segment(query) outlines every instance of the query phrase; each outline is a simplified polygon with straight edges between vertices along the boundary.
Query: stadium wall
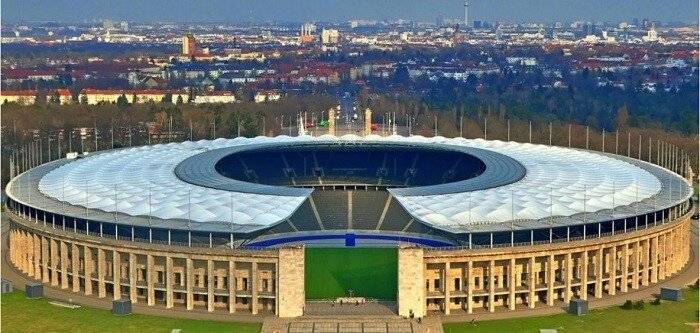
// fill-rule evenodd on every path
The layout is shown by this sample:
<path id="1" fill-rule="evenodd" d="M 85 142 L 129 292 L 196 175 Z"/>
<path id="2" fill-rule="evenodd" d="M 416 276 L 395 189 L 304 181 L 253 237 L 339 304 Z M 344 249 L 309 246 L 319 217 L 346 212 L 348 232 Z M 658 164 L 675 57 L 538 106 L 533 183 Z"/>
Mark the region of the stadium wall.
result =
<path id="1" fill-rule="evenodd" d="M 304 269 L 304 249 L 300 247 L 258 250 L 204 248 L 135 243 L 89 236 L 62 230 L 8 212 L 11 221 L 9 235 L 9 258 L 12 264 L 26 276 L 54 287 L 106 299 L 129 298 L 133 303 L 191 310 L 200 309 L 212 312 L 276 315 L 282 317 L 302 316 L 305 302 Z M 400 247 L 397 256 L 397 302 L 399 315 L 425 316 L 432 313 L 453 314 L 516 310 L 558 305 L 573 298 L 596 299 L 645 287 L 666 279 L 684 268 L 690 256 L 690 211 L 656 226 L 598 238 L 559 243 L 497 248 L 461 249 L 428 249 L 416 247 Z"/>

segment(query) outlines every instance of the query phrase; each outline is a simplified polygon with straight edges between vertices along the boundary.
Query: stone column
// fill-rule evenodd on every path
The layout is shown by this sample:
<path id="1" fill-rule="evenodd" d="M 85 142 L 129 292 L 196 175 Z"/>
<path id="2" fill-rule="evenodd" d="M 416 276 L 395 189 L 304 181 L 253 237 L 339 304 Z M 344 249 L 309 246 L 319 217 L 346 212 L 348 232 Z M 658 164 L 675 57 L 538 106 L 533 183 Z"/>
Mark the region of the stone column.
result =
<path id="1" fill-rule="evenodd" d="M 58 286 L 59 264 L 59 254 L 58 243 L 55 239 L 50 239 L 51 264 L 51 286 Z"/>
<path id="2" fill-rule="evenodd" d="M 42 253 L 42 247 L 41 238 L 37 235 L 33 235 L 33 240 L 34 262 L 34 277 L 37 281 L 42 279 L 42 269 L 41 264 L 43 260 Z"/>
<path id="3" fill-rule="evenodd" d="M 106 288 L 105 277 L 107 268 L 106 255 L 105 251 L 101 248 L 97 248 L 97 271 L 98 285 L 97 283 L 98 289 L 98 298 L 102 298 L 106 297 Z"/>
<path id="4" fill-rule="evenodd" d="M 132 252 L 129 252 L 129 292 L 129 296 L 132 304 L 136 304 L 138 302 L 137 291 L 137 279 L 136 254 Z"/>
<path id="5" fill-rule="evenodd" d="M 602 246 L 598 248 L 596 258 L 596 268 L 595 275 L 596 273 L 595 288 L 594 292 L 595 294 L 595 298 L 601 298 L 602 296 L 603 284 L 602 280 L 604 272 L 604 257 L 603 255 L 604 249 Z"/>
<path id="6" fill-rule="evenodd" d="M 166 300 L 166 308 L 172 308 L 174 303 L 173 290 L 173 285 L 174 281 L 173 274 L 174 274 L 173 269 L 173 258 L 169 256 L 166 257 L 165 278 L 165 284 L 166 292 L 165 296 Z"/>
<path id="7" fill-rule="evenodd" d="M 186 267 L 185 271 L 186 279 L 186 304 L 187 310 L 192 310 L 194 305 L 193 288 L 194 283 L 193 270 L 193 262 L 191 258 L 186 258 Z"/>
<path id="8" fill-rule="evenodd" d="M 515 310 L 515 302 L 516 282 L 515 284 L 516 278 L 516 258 L 511 258 L 509 263 L 508 274 L 508 284 L 509 292 L 508 305 L 510 310 Z"/>
<path id="9" fill-rule="evenodd" d="M 651 257 L 649 261 L 651 266 L 650 273 L 650 282 L 653 284 L 657 283 L 658 279 L 658 256 L 659 258 L 658 250 L 658 246 L 659 238 L 660 237 L 656 236 L 651 239 Z"/>
<path id="10" fill-rule="evenodd" d="M 488 288 L 489 295 L 488 293 L 488 308 L 489 312 L 494 312 L 495 310 L 495 274 L 494 275 L 495 267 L 495 261 L 490 259 L 489 263 L 488 276 L 489 281 Z"/>
<path id="11" fill-rule="evenodd" d="M 550 254 L 548 258 L 547 267 L 547 277 L 548 281 L 547 292 L 547 305 L 552 306 L 556 297 L 554 290 L 554 286 L 556 275 L 555 277 L 554 255 Z"/>
<path id="12" fill-rule="evenodd" d="M 467 273 L 466 277 L 467 281 L 466 288 L 467 286 L 467 313 L 471 314 L 473 311 L 473 296 L 474 286 L 472 270 L 473 268 L 473 260 L 472 262 L 471 260 L 467 262 Z"/>
<path id="13" fill-rule="evenodd" d="M 571 252 L 567 252 L 565 256 L 565 270 L 564 275 L 565 289 L 563 295 L 564 301 L 567 305 L 570 302 L 572 294 L 572 282 L 573 266 L 573 262 Z"/>
<path id="14" fill-rule="evenodd" d="M 588 290 L 588 280 L 589 276 L 588 269 L 589 264 L 588 251 L 586 248 L 581 255 L 581 266 L 582 264 L 581 272 L 580 293 L 579 297 L 583 300 L 587 300 Z"/>
<path id="15" fill-rule="evenodd" d="M 255 316 L 258 312 L 258 290 L 259 286 L 258 275 L 258 269 L 257 262 L 253 261 L 251 265 L 250 284 L 251 282 L 251 313 Z"/>
<path id="16" fill-rule="evenodd" d="M 61 274 L 61 289 L 68 289 L 68 246 L 64 241 L 60 241 L 60 262 L 61 270 L 60 268 Z"/>
<path id="17" fill-rule="evenodd" d="M 210 258 L 207 262 L 207 312 L 214 312 L 214 262 Z"/>
<path id="18" fill-rule="evenodd" d="M 281 304 L 283 301 L 280 296 L 285 286 L 284 284 L 280 284 L 281 279 L 286 277 L 287 271 L 282 272 L 283 266 L 285 264 L 299 264 L 299 262 L 283 262 L 282 253 L 280 248 L 280 259 L 278 264 L 277 293 L 276 303 L 278 308 L 277 313 L 278 316 L 282 317 L 282 313 L 290 317 L 295 317 L 302 314 L 300 309 L 289 309 L 283 308 Z M 231 258 L 228 263 L 228 289 L 229 293 L 228 306 L 230 313 L 235 313 L 236 309 L 235 305 L 236 305 L 235 261 Z M 303 275 L 305 269 L 301 269 L 301 272 L 297 271 L 292 271 L 291 273 Z M 299 279 L 298 275 L 293 275 L 288 278 L 291 279 Z M 290 259 L 285 256 L 284 259 Z M 300 263 L 304 263 L 303 259 Z M 302 249 L 302 256 L 303 254 L 303 247 Z M 299 258 L 292 258 L 297 260 Z M 292 298 L 292 295 L 288 296 Z M 303 293 L 303 288 L 301 290 Z M 289 312 L 285 311 L 289 310 Z"/>
<path id="19" fill-rule="evenodd" d="M 119 251 L 113 250 L 113 280 L 114 300 L 118 300 L 121 299 L 121 257 Z"/>
<path id="20" fill-rule="evenodd" d="M 666 235 L 664 234 L 659 236 L 658 245 L 658 262 L 657 266 L 658 266 L 657 270 L 658 280 L 660 281 L 665 279 L 666 263 Z"/>
<path id="21" fill-rule="evenodd" d="M 628 290 L 629 273 L 630 271 L 629 267 L 630 263 L 629 256 L 629 244 L 625 243 L 623 249 L 621 270 L 620 291 L 625 294 Z M 633 280 L 637 280 L 634 277 Z"/>
<path id="22" fill-rule="evenodd" d="M 528 295 L 528 307 L 532 309 L 535 308 L 535 290 L 536 286 L 535 263 L 535 257 L 533 256 L 529 258 L 528 269 L 528 279 L 529 281 L 528 286 L 529 290 Z"/>
<path id="23" fill-rule="evenodd" d="M 41 236 L 41 254 L 42 276 L 42 282 L 46 283 L 50 283 L 49 268 L 49 240 L 45 237 Z"/>
<path id="24" fill-rule="evenodd" d="M 35 273 L 34 269 L 35 265 L 34 246 L 34 241 L 33 236 L 29 233 L 25 231 L 24 237 L 24 241 L 26 256 L 26 261 L 25 259 L 26 267 L 26 272 L 29 277 L 33 277 Z"/>
<path id="25" fill-rule="evenodd" d="M 80 250 L 76 244 L 72 244 L 71 249 L 71 255 L 72 277 L 72 285 L 73 283 L 72 290 L 74 292 L 79 292 L 80 290 L 79 266 L 80 260 Z"/>
<path id="26" fill-rule="evenodd" d="M 450 264 L 449 262 L 445 262 L 445 265 L 442 273 L 442 279 L 443 283 L 442 284 L 444 297 L 444 313 L 447 315 L 451 314 L 450 313 L 450 294 L 448 284 L 448 275 Z"/>
<path id="27" fill-rule="evenodd" d="M 146 270 L 147 288 L 147 302 L 148 306 L 153 306 L 155 303 L 155 297 L 154 282 L 156 275 L 154 260 L 153 255 L 149 254 L 147 256 L 147 266 Z"/>
<path id="28" fill-rule="evenodd" d="M 649 285 L 649 266 L 650 257 L 649 253 L 650 247 L 650 239 L 646 239 L 642 241 L 641 264 L 641 285 L 645 287 Z"/>
<path id="29" fill-rule="evenodd" d="M 91 295 L 93 291 L 92 288 L 92 274 L 94 270 L 94 262 L 92 256 L 92 249 L 87 246 L 83 246 L 84 273 L 85 289 L 85 295 Z"/>
<path id="30" fill-rule="evenodd" d="M 608 291 L 609 295 L 615 295 L 616 293 L 617 268 L 617 246 L 613 245 L 610 250 L 610 271 L 609 276 Z"/>
<path id="31" fill-rule="evenodd" d="M 425 304 L 426 304 L 425 289 L 424 266 L 424 249 L 417 247 L 407 247 L 403 246 L 398 249 L 398 282 L 397 295 L 398 315 L 406 317 L 412 313 L 418 317 L 422 317 L 426 315 Z"/>

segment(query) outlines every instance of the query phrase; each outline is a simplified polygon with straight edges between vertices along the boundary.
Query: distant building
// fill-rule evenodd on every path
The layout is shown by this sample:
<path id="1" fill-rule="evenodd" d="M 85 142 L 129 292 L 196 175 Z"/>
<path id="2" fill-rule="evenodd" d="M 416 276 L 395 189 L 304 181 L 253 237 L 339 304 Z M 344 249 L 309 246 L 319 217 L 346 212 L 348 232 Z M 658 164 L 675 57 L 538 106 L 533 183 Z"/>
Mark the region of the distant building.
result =
<path id="1" fill-rule="evenodd" d="M 271 101 L 276 101 L 282 98 L 281 94 L 277 91 L 271 90 L 267 91 L 258 91 L 254 97 L 254 102 L 259 103 Z"/>
<path id="2" fill-rule="evenodd" d="M 195 38 L 190 32 L 183 37 L 182 42 L 182 53 L 183 55 L 192 56 L 196 54 L 197 52 L 197 43 Z"/>
<path id="3" fill-rule="evenodd" d="M 642 40 L 645 42 L 659 42 L 660 40 L 654 24 L 652 24 L 651 28 L 647 31 L 647 35 L 642 37 Z"/>
<path id="4" fill-rule="evenodd" d="M 339 41 L 339 34 L 338 30 L 334 29 L 323 29 L 321 33 L 321 43 L 325 45 L 330 45 L 337 44 Z"/>
<path id="5" fill-rule="evenodd" d="M 4 104 L 7 103 L 16 103 L 22 105 L 31 105 L 35 103 L 37 94 L 36 90 L 18 90 L 14 91 L 2 91 L 0 94 L 0 103 Z"/>
<path id="6" fill-rule="evenodd" d="M 315 37 L 314 34 L 316 31 L 316 27 L 314 24 L 310 23 L 304 23 L 303 25 L 302 23 L 300 30 L 299 43 L 303 44 L 307 44 L 313 42 Z"/>
<path id="7" fill-rule="evenodd" d="M 233 93 L 226 91 L 217 91 L 215 92 L 209 92 L 202 95 L 197 95 L 192 102 L 196 104 L 204 104 L 225 103 L 232 103 L 236 101 L 236 99 Z"/>

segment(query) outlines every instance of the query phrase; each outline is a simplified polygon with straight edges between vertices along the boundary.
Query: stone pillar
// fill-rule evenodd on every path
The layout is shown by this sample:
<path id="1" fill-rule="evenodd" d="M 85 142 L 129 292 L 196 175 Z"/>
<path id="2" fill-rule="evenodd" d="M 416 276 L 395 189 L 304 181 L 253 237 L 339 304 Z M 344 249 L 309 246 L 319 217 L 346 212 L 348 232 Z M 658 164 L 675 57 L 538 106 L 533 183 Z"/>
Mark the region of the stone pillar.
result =
<path id="1" fill-rule="evenodd" d="M 556 297 L 554 290 L 554 286 L 556 275 L 555 277 L 554 255 L 550 254 L 548 258 L 547 267 L 547 278 L 548 282 L 547 291 L 547 305 L 552 306 Z"/>
<path id="2" fill-rule="evenodd" d="M 94 262 L 92 256 L 92 249 L 87 246 L 83 246 L 84 273 L 85 289 L 85 295 L 91 295 L 93 291 L 92 287 L 92 274 L 94 270 Z"/>
<path id="3" fill-rule="evenodd" d="M 153 306 L 155 303 L 155 297 L 154 282 L 156 275 L 154 260 L 153 255 L 149 254 L 147 256 L 147 266 L 146 270 L 147 288 L 147 302 L 148 306 Z"/>
<path id="4" fill-rule="evenodd" d="M 449 262 L 446 262 L 444 268 L 442 272 L 442 283 L 444 299 L 444 313 L 447 315 L 451 314 L 450 313 L 450 294 L 448 284 L 448 275 L 450 264 Z"/>
<path id="5" fill-rule="evenodd" d="M 367 108 L 364 113 L 365 117 L 364 122 L 364 135 L 366 136 L 372 134 L 372 110 L 368 108 Z"/>
<path id="6" fill-rule="evenodd" d="M 471 314 L 473 311 L 473 295 L 474 287 L 472 270 L 473 268 L 473 263 L 471 260 L 467 262 L 467 270 L 466 274 L 467 282 L 466 286 L 467 288 L 467 313 Z"/>
<path id="7" fill-rule="evenodd" d="M 509 292 L 508 305 L 510 310 L 515 310 L 515 302 L 516 282 L 515 284 L 516 278 L 516 259 L 511 257 L 508 270 L 508 284 Z"/>
<path id="8" fill-rule="evenodd" d="M 276 312 L 279 317 L 295 317 L 303 315 L 303 309 L 305 302 L 304 277 L 305 261 L 305 254 L 304 247 L 287 247 L 278 249 L 277 277 L 276 282 L 277 295 L 276 300 L 277 308 Z M 234 268 L 234 262 L 230 261 L 229 266 L 231 272 Z M 231 294 L 235 297 L 235 285 L 234 288 L 229 290 Z"/>
<path id="9" fill-rule="evenodd" d="M 132 252 L 129 252 L 129 296 L 132 304 L 136 304 L 138 302 L 137 291 L 137 273 L 136 260 L 137 262 L 136 254 Z"/>
<path id="10" fill-rule="evenodd" d="M 46 283 L 50 283 L 49 268 L 49 240 L 45 237 L 41 236 L 41 253 L 42 273 L 42 282 Z"/>
<path id="11" fill-rule="evenodd" d="M 630 270 L 629 268 L 630 264 L 629 255 L 629 244 L 625 243 L 623 249 L 621 270 L 620 291 L 626 293 L 628 290 L 629 274 Z M 636 280 L 635 276 L 632 280 Z"/>
<path id="12" fill-rule="evenodd" d="M 105 278 L 107 267 L 106 256 L 105 251 L 101 248 L 97 248 L 97 271 L 98 285 L 97 283 L 98 289 L 98 298 L 102 298 L 106 297 L 106 287 Z"/>
<path id="13" fill-rule="evenodd" d="M 488 288 L 488 312 L 494 312 L 495 310 L 495 273 L 494 275 L 495 267 L 495 261 L 490 259 L 489 263 L 488 276 L 489 281 Z"/>
<path id="14" fill-rule="evenodd" d="M 186 258 L 186 266 L 185 270 L 186 280 L 186 306 L 187 310 L 192 310 L 194 305 L 193 288 L 194 283 L 193 270 L 193 262 L 191 258 Z"/>
<path id="15" fill-rule="evenodd" d="M 60 263 L 61 269 L 60 267 L 61 275 L 61 289 L 68 289 L 68 246 L 66 242 L 60 240 Z"/>
<path id="16" fill-rule="evenodd" d="M 258 270 L 257 262 L 253 261 L 251 265 L 250 284 L 251 282 L 251 313 L 255 316 L 258 312 L 258 291 L 259 287 Z"/>
<path id="17" fill-rule="evenodd" d="M 581 262 L 582 268 L 581 266 L 580 289 L 580 293 L 579 298 L 583 300 L 587 300 L 588 290 L 588 283 L 589 277 L 588 268 L 589 264 L 588 251 L 586 248 L 581 255 Z"/>
<path id="18" fill-rule="evenodd" d="M 610 250 L 610 270 L 609 276 L 608 291 L 609 295 L 616 295 L 617 265 L 617 246 L 613 245 Z"/>
<path id="19" fill-rule="evenodd" d="M 34 262 L 34 277 L 37 281 L 42 279 L 42 269 L 41 264 L 43 260 L 42 253 L 42 245 L 41 238 L 37 235 L 33 235 L 33 240 Z"/>
<path id="20" fill-rule="evenodd" d="M 336 135 L 335 116 L 335 109 L 331 107 L 328 111 L 328 134 L 334 136 Z"/>
<path id="21" fill-rule="evenodd" d="M 418 247 L 400 247 L 398 250 L 398 282 L 397 295 L 398 315 L 406 317 L 412 313 L 417 317 L 422 317 L 426 315 L 425 304 L 426 306 L 423 249 Z"/>
<path id="22" fill-rule="evenodd" d="M 595 272 L 596 276 L 594 294 L 595 292 L 595 298 L 601 298 L 602 296 L 603 284 L 602 280 L 604 272 L 604 257 L 603 255 L 604 249 L 602 246 L 598 248 L 596 258 L 596 268 Z"/>
<path id="23" fill-rule="evenodd" d="M 640 259 L 641 263 L 641 285 L 645 287 L 649 285 L 649 266 L 650 257 L 649 253 L 650 247 L 650 239 L 646 239 L 642 241 L 642 250 Z"/>
<path id="24" fill-rule="evenodd" d="M 658 266 L 657 270 L 658 280 L 661 281 L 665 279 L 666 275 L 665 276 L 666 268 L 666 236 L 667 235 L 663 234 L 659 236 L 658 245 L 658 262 L 657 266 Z"/>
<path id="25" fill-rule="evenodd" d="M 276 299 L 277 315 L 281 317 L 294 317 L 302 315 L 302 308 L 295 308 L 296 304 L 292 304 L 290 308 L 284 307 L 282 303 L 288 300 L 282 300 L 283 290 L 287 293 L 289 293 L 284 283 L 280 284 L 280 282 L 283 278 L 288 280 L 299 279 L 299 273 L 302 277 L 304 272 L 303 266 L 300 271 L 295 271 L 285 265 L 294 264 L 304 264 L 304 259 L 301 262 L 285 261 L 289 259 L 281 248 L 280 251 L 277 272 L 277 295 Z M 228 307 L 230 313 L 235 313 L 236 309 L 236 304 L 235 261 L 231 258 L 228 263 L 228 284 L 229 298 Z M 300 291 L 303 293 L 303 277 L 300 281 L 302 282 Z M 294 295 L 290 294 L 287 299 L 293 299 Z M 304 297 L 300 297 L 303 305 Z M 303 247 L 300 254 L 303 256 Z M 290 258 L 297 260 L 299 258 Z M 294 300 L 298 302 L 299 298 Z"/>
<path id="26" fill-rule="evenodd" d="M 565 287 L 563 295 L 564 301 L 567 305 L 570 301 L 572 296 L 572 282 L 573 266 L 573 262 L 571 252 L 567 252 L 565 256 L 565 272 L 564 277 Z"/>
<path id="27" fill-rule="evenodd" d="M 651 284 L 657 283 L 658 279 L 658 256 L 659 258 L 658 251 L 658 236 L 654 236 L 656 237 L 651 238 L 651 257 L 649 261 L 651 266 L 650 273 L 650 280 Z"/>
<path id="28" fill-rule="evenodd" d="M 54 240 L 55 239 L 50 239 L 51 264 L 51 286 L 58 286 L 59 266 L 59 256 L 58 241 Z"/>
<path id="29" fill-rule="evenodd" d="M 207 312 L 214 312 L 214 261 L 210 259 L 207 262 Z"/>
<path id="30" fill-rule="evenodd" d="M 535 265 L 536 261 L 534 256 L 529 258 L 528 269 L 528 281 L 529 279 L 528 288 L 529 288 L 528 295 L 528 306 L 531 310 L 535 308 L 535 294 L 536 282 Z"/>
<path id="31" fill-rule="evenodd" d="M 121 299 L 121 257 L 119 252 L 115 250 L 113 253 L 113 280 L 114 300 L 118 300 Z"/>
<path id="32" fill-rule="evenodd" d="M 174 303 L 173 288 L 174 279 L 173 276 L 174 272 L 173 271 L 173 258 L 169 256 L 166 257 L 165 276 L 165 285 L 166 291 L 165 295 L 166 303 L 166 308 L 172 308 Z"/>
<path id="33" fill-rule="evenodd" d="M 34 266 L 35 268 L 35 261 L 36 257 L 34 255 L 34 241 L 33 236 L 29 233 L 25 231 L 24 237 L 24 241 L 26 256 L 27 259 L 25 260 L 26 266 L 26 272 L 29 277 L 33 277 L 35 273 Z"/>
<path id="34" fill-rule="evenodd" d="M 80 259 L 80 250 L 76 244 L 72 244 L 71 249 L 71 255 L 72 277 L 72 285 L 73 283 L 72 290 L 74 292 L 80 292 L 80 280 L 79 275 Z"/>

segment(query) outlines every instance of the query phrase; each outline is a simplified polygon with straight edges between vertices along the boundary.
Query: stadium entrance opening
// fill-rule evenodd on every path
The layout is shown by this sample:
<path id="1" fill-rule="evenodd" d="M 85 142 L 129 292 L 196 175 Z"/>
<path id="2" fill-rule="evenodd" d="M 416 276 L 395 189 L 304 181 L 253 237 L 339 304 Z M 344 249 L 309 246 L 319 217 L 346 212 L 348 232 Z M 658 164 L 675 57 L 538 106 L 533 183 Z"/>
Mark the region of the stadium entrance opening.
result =
<path id="1" fill-rule="evenodd" d="M 305 291 L 307 300 L 324 300 L 335 301 L 345 299 L 359 299 L 363 298 L 372 301 L 395 301 L 397 290 L 397 269 L 398 261 L 396 248 L 317 248 L 311 247 L 305 249 Z"/>

